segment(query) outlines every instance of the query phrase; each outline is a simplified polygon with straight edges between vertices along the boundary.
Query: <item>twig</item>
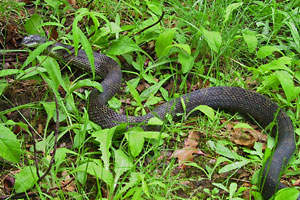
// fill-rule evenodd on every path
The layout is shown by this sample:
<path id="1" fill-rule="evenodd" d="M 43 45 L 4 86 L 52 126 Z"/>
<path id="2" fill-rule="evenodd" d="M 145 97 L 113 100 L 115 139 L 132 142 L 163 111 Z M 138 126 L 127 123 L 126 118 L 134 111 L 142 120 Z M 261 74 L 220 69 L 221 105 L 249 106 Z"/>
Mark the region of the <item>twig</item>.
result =
<path id="1" fill-rule="evenodd" d="M 32 133 L 33 147 L 34 152 L 34 156 L 36 171 L 37 175 L 40 180 L 41 177 L 40 176 L 38 164 L 38 158 L 36 146 L 36 142 L 35 133 Z"/>
<path id="2" fill-rule="evenodd" d="M 159 21 L 157 21 L 154 23 L 144 28 L 138 32 L 132 35 L 133 36 L 134 36 L 141 33 L 150 28 L 158 24 L 159 22 L 160 24 L 160 22 L 163 18 L 165 13 L 163 10 L 162 14 L 158 20 Z"/>
<path id="3" fill-rule="evenodd" d="M 48 168 L 44 174 L 38 179 L 37 183 L 39 183 L 50 171 L 55 160 L 55 156 L 57 147 L 59 145 L 57 145 L 59 124 L 59 112 L 57 98 L 54 94 L 54 98 L 56 106 L 56 118 L 55 135 L 54 148 L 52 157 Z"/>

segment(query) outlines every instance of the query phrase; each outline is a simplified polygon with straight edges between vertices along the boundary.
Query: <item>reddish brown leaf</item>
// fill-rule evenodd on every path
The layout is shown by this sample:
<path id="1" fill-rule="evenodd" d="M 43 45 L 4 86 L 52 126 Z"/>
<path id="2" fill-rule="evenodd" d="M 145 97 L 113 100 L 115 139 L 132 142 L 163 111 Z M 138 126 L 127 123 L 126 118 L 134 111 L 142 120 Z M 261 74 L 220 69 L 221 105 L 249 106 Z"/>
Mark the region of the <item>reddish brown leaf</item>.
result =
<path id="1" fill-rule="evenodd" d="M 7 175 L 6 175 L 3 180 L 3 187 L 5 194 L 10 194 L 14 187 L 15 182 L 15 178 L 13 176 Z"/>
<path id="2" fill-rule="evenodd" d="M 77 5 L 76 4 L 76 0 L 68 0 L 69 3 L 73 6 Z"/>
<path id="3" fill-rule="evenodd" d="M 226 124 L 226 131 L 230 132 L 230 140 L 236 144 L 243 146 L 252 147 L 253 147 L 254 143 L 258 141 L 263 142 L 265 145 L 267 138 L 267 136 L 259 131 L 257 126 L 254 125 L 250 126 L 254 129 L 246 128 L 234 128 L 235 125 L 239 123 L 240 122 L 230 122 Z"/>
<path id="4" fill-rule="evenodd" d="M 173 153 L 173 157 L 176 157 L 180 166 L 180 167 L 184 169 L 186 166 L 184 163 L 188 161 L 193 161 L 194 155 L 194 154 L 205 155 L 202 151 L 196 148 L 198 144 L 199 136 L 199 132 L 191 131 L 188 136 L 188 137 L 185 141 L 184 145 L 185 145 L 182 149 L 178 150 L 177 150 Z"/>
<path id="5" fill-rule="evenodd" d="M 299 179 L 295 181 L 293 185 L 294 186 L 300 186 L 300 179 Z"/>

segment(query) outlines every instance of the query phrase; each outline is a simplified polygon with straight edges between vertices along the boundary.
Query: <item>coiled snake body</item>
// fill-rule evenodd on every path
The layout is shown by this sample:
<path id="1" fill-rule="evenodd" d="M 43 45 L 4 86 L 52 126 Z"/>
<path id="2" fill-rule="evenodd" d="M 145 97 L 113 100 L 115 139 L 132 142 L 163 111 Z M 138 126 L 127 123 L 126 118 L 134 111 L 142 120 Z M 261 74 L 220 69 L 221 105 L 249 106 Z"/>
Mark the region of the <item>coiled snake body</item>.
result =
<path id="1" fill-rule="evenodd" d="M 273 102 L 269 99 L 257 93 L 236 87 L 213 87 L 197 90 L 184 95 L 180 98 L 169 101 L 159 106 L 153 111 L 143 116 L 136 117 L 119 114 L 106 106 L 107 101 L 120 89 L 122 75 L 119 65 L 113 60 L 105 55 L 94 52 L 95 66 L 96 74 L 101 76 L 105 79 L 101 83 L 104 91 L 101 93 L 94 89 L 90 94 L 89 107 L 88 111 L 90 119 L 104 128 L 109 128 L 117 125 L 123 122 L 128 123 L 138 123 L 142 122 L 146 123 L 151 118 L 155 116 L 164 119 L 168 112 L 173 116 L 177 113 L 183 113 L 182 100 L 183 98 L 187 113 L 199 105 L 207 105 L 215 109 L 224 109 L 231 112 L 237 112 L 249 115 L 255 119 L 261 126 L 265 127 L 274 121 L 276 124 L 273 129 L 273 135 L 277 135 L 277 144 L 272 158 L 269 159 L 262 174 L 263 177 L 260 185 L 264 198 L 268 199 L 279 189 L 286 187 L 279 182 L 281 169 L 284 169 L 295 149 L 295 144 L 293 124 L 288 116 Z M 71 46 L 56 43 L 48 48 L 48 53 L 53 56 L 82 69 L 86 71 L 91 71 L 89 62 L 87 58 L 86 54 L 83 50 L 79 50 L 76 57 Z M 34 46 L 45 42 L 45 39 L 36 35 L 32 35 L 24 38 L 23 44 L 27 46 Z M 62 46 L 70 51 L 63 49 L 52 50 L 56 46 Z"/>

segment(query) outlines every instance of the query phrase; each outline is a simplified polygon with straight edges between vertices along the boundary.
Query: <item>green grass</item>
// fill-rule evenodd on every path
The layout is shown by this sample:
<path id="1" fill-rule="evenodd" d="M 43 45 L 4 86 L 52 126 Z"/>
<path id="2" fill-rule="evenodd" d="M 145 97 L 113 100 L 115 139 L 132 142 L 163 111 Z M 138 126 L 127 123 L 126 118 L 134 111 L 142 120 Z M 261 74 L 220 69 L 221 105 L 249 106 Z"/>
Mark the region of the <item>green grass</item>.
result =
<path id="1" fill-rule="evenodd" d="M 25 36 L 31 34 L 45 35 L 50 33 L 51 37 L 74 46 L 76 51 L 81 45 L 89 54 L 89 60 L 93 61 L 92 50 L 100 51 L 116 60 L 122 68 L 123 78 L 122 92 L 109 102 L 110 107 L 131 115 L 141 115 L 153 109 L 160 103 L 202 87 L 225 86 L 237 86 L 255 91 L 268 96 L 286 110 L 295 127 L 297 150 L 287 169 L 283 171 L 285 183 L 292 184 L 299 179 L 300 109 L 299 97 L 300 89 L 300 41 L 299 32 L 300 28 L 299 5 L 297 1 L 185 1 L 174 0 L 168 1 L 94 1 L 87 7 L 88 1 L 78 0 L 74 9 L 67 1 L 49 0 L 44 2 L 36 1 L 31 5 L 4 0 L 0 5 L 0 23 L 3 27 L 0 33 L 0 51 L 2 68 L 0 74 L 0 94 L 4 101 L 11 101 L 13 108 L 0 112 L 0 134 L 6 133 L 0 141 L 0 145 L 8 148 L 0 151 L 0 177 L 10 174 L 16 179 L 12 194 L 27 190 L 36 194 L 41 198 L 58 199 L 248 199 L 261 199 L 258 183 L 258 174 L 264 159 L 262 148 L 263 141 L 256 142 L 253 148 L 243 147 L 231 141 L 230 132 L 226 125 L 232 122 L 246 122 L 239 114 L 232 115 L 222 111 L 212 111 L 206 108 L 202 108 L 203 115 L 186 118 L 187 112 L 178 122 L 168 117 L 160 132 L 146 132 L 138 127 L 128 131 L 121 127 L 105 130 L 88 120 L 87 105 L 90 87 L 100 88 L 92 76 L 47 56 L 40 55 L 47 45 L 42 45 L 26 54 L 21 46 L 15 47 L 11 35 L 18 42 Z M 175 151 L 183 148 L 185 140 L 191 132 L 199 132 L 200 138 L 196 147 L 206 155 L 195 155 L 194 160 L 184 169 L 180 168 L 177 159 L 171 156 Z M 57 119 L 54 97 L 58 100 L 59 112 L 58 146 L 54 161 L 49 174 L 37 185 L 35 155 L 41 175 L 49 168 L 54 146 L 55 123 Z M 159 19 L 164 10 L 164 17 L 160 23 L 140 33 L 139 32 Z M 5 196 L 4 179 L 0 178 L 0 196 Z M 277 199 L 281 199 L 297 191 L 290 189 L 286 194 L 277 194 Z M 268 137 L 266 155 L 274 142 Z M 36 142 L 36 153 L 34 155 L 33 138 Z M 28 87 L 39 88 L 39 92 L 32 90 Z M 22 116 L 17 113 L 22 108 L 27 108 L 21 112 Z M 26 102 L 18 103 L 22 98 Z"/>

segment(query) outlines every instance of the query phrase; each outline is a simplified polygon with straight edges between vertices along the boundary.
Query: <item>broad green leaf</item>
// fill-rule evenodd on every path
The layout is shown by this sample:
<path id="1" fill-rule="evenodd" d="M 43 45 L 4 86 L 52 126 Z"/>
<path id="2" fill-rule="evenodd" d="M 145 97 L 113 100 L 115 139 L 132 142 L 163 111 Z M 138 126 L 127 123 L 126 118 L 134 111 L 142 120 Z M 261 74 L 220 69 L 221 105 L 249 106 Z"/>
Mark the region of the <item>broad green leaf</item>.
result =
<path id="1" fill-rule="evenodd" d="M 90 64 L 93 77 L 94 79 L 95 77 L 95 60 L 93 50 L 90 43 L 84 33 L 79 29 L 78 30 L 78 34 L 80 37 L 80 41 L 82 45 L 82 50 L 83 48 L 88 58 Z"/>
<path id="2" fill-rule="evenodd" d="M 103 168 L 103 167 L 100 162 L 101 161 L 97 162 L 97 160 L 93 160 L 95 161 L 88 162 L 81 165 L 76 168 L 76 170 L 82 172 L 86 172 L 91 175 L 102 180 L 109 186 L 111 186 L 113 182 L 113 176 L 111 172 L 107 169 Z"/>
<path id="3" fill-rule="evenodd" d="M 23 73 L 19 73 L 16 77 L 16 79 L 21 80 L 25 80 L 33 77 L 34 76 L 35 76 L 41 73 L 45 73 L 47 70 L 43 67 L 34 66 L 32 67 L 26 68 L 26 69 L 21 72 Z"/>
<path id="4" fill-rule="evenodd" d="M 0 81 L 0 97 L 2 94 L 5 90 L 5 89 L 9 84 L 5 81 Z"/>
<path id="5" fill-rule="evenodd" d="M 34 14 L 26 21 L 24 26 L 27 33 L 32 34 L 44 35 L 44 32 L 41 26 L 42 22 L 43 22 L 42 17 L 37 14 Z"/>
<path id="6" fill-rule="evenodd" d="M 275 196 L 275 200 L 293 200 L 297 199 L 300 194 L 299 190 L 293 187 L 294 188 L 285 188 L 278 191 Z"/>
<path id="7" fill-rule="evenodd" d="M 196 111 L 200 111 L 206 115 L 209 119 L 213 120 L 215 119 L 215 115 L 214 110 L 210 107 L 206 105 L 200 105 L 198 106 L 188 113 L 188 115 L 189 115 Z"/>
<path id="8" fill-rule="evenodd" d="M 181 49 L 186 53 L 189 55 L 191 55 L 191 49 L 189 45 L 187 44 L 174 44 L 171 46 L 176 47 L 177 47 Z"/>
<path id="9" fill-rule="evenodd" d="M 243 4 L 242 2 L 238 3 L 233 3 L 227 6 L 226 9 L 224 18 L 224 22 L 222 23 L 226 23 L 228 20 L 232 12 Z"/>
<path id="10" fill-rule="evenodd" d="M 135 189 L 132 191 L 134 192 L 132 196 L 131 200 L 142 200 L 143 198 L 142 199 L 143 191 L 142 187 L 136 187 L 131 189 Z"/>
<path id="11" fill-rule="evenodd" d="M 213 185 L 227 192 L 230 192 L 228 190 L 223 184 L 219 183 L 212 183 Z"/>
<path id="12" fill-rule="evenodd" d="M 147 123 L 149 125 L 159 125 L 159 126 L 163 125 L 163 121 L 160 119 L 156 117 L 153 117 L 149 119 Z"/>
<path id="13" fill-rule="evenodd" d="M 251 53 L 255 51 L 257 47 L 258 41 L 256 37 L 256 32 L 255 32 L 247 29 L 243 31 L 243 37 L 248 47 L 248 51 Z"/>
<path id="14" fill-rule="evenodd" d="M 115 155 L 114 164 L 114 171 L 116 175 L 115 177 L 115 181 L 117 181 L 122 174 L 129 170 L 133 167 L 133 163 L 131 159 L 121 150 L 123 149 L 117 149 L 119 150 L 114 150 L 114 157 Z"/>
<path id="15" fill-rule="evenodd" d="M 280 52 L 280 50 L 275 46 L 264 46 L 260 48 L 257 53 L 257 57 L 261 59 L 266 58 L 268 56 L 272 55 L 272 53 L 276 51 L 276 52 Z"/>
<path id="16" fill-rule="evenodd" d="M 108 102 L 109 107 L 115 109 L 120 109 L 121 108 L 121 104 L 122 104 L 120 100 L 115 97 L 112 97 Z"/>
<path id="17" fill-rule="evenodd" d="M 102 92 L 103 90 L 103 89 L 100 83 L 96 81 L 93 81 L 89 79 L 84 79 L 80 80 L 76 82 L 71 86 L 70 91 L 71 93 L 76 90 L 82 87 L 93 87 L 97 89 L 98 91 Z"/>
<path id="18" fill-rule="evenodd" d="M 259 142 L 255 142 L 254 147 L 255 151 L 252 151 L 249 153 L 257 155 L 261 158 L 263 158 L 263 154 L 264 155 L 262 151 L 263 151 L 263 144 Z"/>
<path id="19" fill-rule="evenodd" d="M 274 70 L 284 70 L 288 72 L 293 73 L 293 71 L 288 67 L 286 65 L 290 66 L 292 61 L 292 58 L 284 56 L 283 56 L 279 58 L 275 60 L 274 60 L 269 63 L 259 66 L 258 70 L 262 73 L 267 73 Z"/>
<path id="20" fill-rule="evenodd" d="M 299 94 L 300 90 L 298 88 L 300 87 L 295 87 L 294 84 L 293 78 L 288 72 L 284 71 L 276 71 L 276 75 L 283 89 L 287 99 L 290 102 L 297 98 Z"/>
<path id="21" fill-rule="evenodd" d="M 1 69 L 0 73 L 0 77 L 3 77 L 16 74 L 20 72 L 22 70 L 16 69 Z"/>
<path id="22" fill-rule="evenodd" d="M 219 173 L 223 173 L 228 172 L 233 170 L 238 169 L 244 166 L 250 162 L 251 161 L 245 160 L 242 161 L 234 162 L 230 164 L 226 165 L 219 170 Z"/>
<path id="23" fill-rule="evenodd" d="M 82 128 L 80 129 L 73 129 L 73 130 L 75 134 L 73 145 L 73 148 L 79 148 L 84 145 L 84 143 L 86 140 L 86 130 Z"/>
<path id="24" fill-rule="evenodd" d="M 213 31 L 209 31 L 205 29 L 202 27 L 201 26 L 200 30 L 202 33 L 205 39 L 209 46 L 214 52 L 218 53 L 220 49 L 222 42 L 222 38 L 220 33 L 218 32 Z"/>
<path id="25" fill-rule="evenodd" d="M 266 90 L 264 89 L 269 89 L 270 87 L 274 89 L 277 89 L 279 85 L 280 84 L 276 75 L 274 74 L 270 74 L 272 75 L 263 76 L 263 80 L 262 84 L 258 87 L 257 91 L 260 92 Z"/>
<path id="26" fill-rule="evenodd" d="M 163 100 L 161 97 L 159 97 L 151 95 L 147 100 L 145 104 L 144 103 L 144 107 L 148 107 L 152 105 L 155 105 Z"/>
<path id="27" fill-rule="evenodd" d="M 137 87 L 140 80 L 140 78 L 138 77 L 136 78 L 134 78 L 130 80 L 126 82 L 127 84 L 127 86 L 129 81 L 129 85 L 130 83 L 131 87 L 136 88 Z M 125 92 L 128 92 L 129 91 L 129 87 L 128 85 L 125 90 Z"/>
<path id="28" fill-rule="evenodd" d="M 6 160 L 10 161 L 11 162 L 15 162 L 15 163 L 19 162 L 21 153 L 21 146 L 15 135 L 11 130 L 0 124 L 0 156 Z"/>
<path id="29" fill-rule="evenodd" d="M 132 82 L 127 82 L 127 87 L 129 90 L 129 91 L 133 97 L 136 102 L 137 102 L 138 106 L 141 106 L 139 107 L 143 108 L 142 100 L 137 90 L 135 89 L 137 88 L 132 85 Z"/>
<path id="30" fill-rule="evenodd" d="M 111 154 L 109 150 L 112 145 L 112 138 L 114 134 L 116 127 L 114 127 L 110 129 L 99 130 L 94 133 L 92 133 L 92 136 L 96 138 L 94 139 L 100 143 L 99 150 L 100 150 L 102 154 L 101 158 L 104 163 L 104 165 L 105 169 L 109 170 L 110 160 L 110 158 Z"/>
<path id="31" fill-rule="evenodd" d="M 58 11 L 60 6 L 64 5 L 63 4 L 61 1 L 57 0 L 45 0 L 45 1 L 47 5 L 52 7 L 55 11 Z"/>
<path id="32" fill-rule="evenodd" d="M 154 85 L 151 86 L 142 92 L 140 96 L 142 100 L 146 99 L 151 95 L 153 95 L 157 93 L 157 92 L 167 80 L 171 77 L 173 76 L 171 75 L 168 76 L 159 82 Z"/>
<path id="33" fill-rule="evenodd" d="M 240 122 L 238 123 L 233 127 L 234 129 L 239 128 L 244 128 L 253 130 L 253 126 L 252 128 L 249 124 Z"/>
<path id="34" fill-rule="evenodd" d="M 57 62 L 54 58 L 43 56 L 39 56 L 37 57 L 42 66 L 46 68 L 47 72 L 49 75 L 50 80 L 53 82 L 55 88 L 53 88 L 56 92 L 58 89 L 59 85 L 60 85 L 67 91 L 64 80 L 62 78 L 61 71 L 59 66 Z"/>
<path id="35" fill-rule="evenodd" d="M 138 129 L 134 128 L 126 132 L 126 137 L 128 141 L 130 151 L 132 155 L 133 156 L 135 157 L 139 155 L 143 148 L 144 144 L 144 137 L 139 134 L 145 130 L 143 130 Z"/>
<path id="36" fill-rule="evenodd" d="M 34 60 L 50 45 L 54 43 L 54 41 L 51 41 L 44 43 L 40 45 L 31 52 L 30 51 L 29 55 L 23 64 L 21 68 L 22 70 L 25 67 Z"/>
<path id="37" fill-rule="evenodd" d="M 221 155 L 228 158 L 235 159 L 240 159 L 240 157 L 236 152 L 232 151 L 225 146 L 219 142 L 215 145 L 215 152 L 216 152 Z"/>
<path id="38" fill-rule="evenodd" d="M 38 179 L 36 172 L 36 168 L 33 166 L 25 166 L 19 173 L 15 175 L 15 181 L 14 188 L 16 193 L 19 193 L 24 192 L 33 187 L 36 182 Z"/>
<path id="39" fill-rule="evenodd" d="M 167 138 L 170 136 L 167 133 L 154 131 L 142 131 L 144 132 L 140 132 L 140 135 L 145 138 L 158 140 L 159 139 Z"/>
<path id="40" fill-rule="evenodd" d="M 56 107 L 55 102 L 41 102 L 47 114 L 47 121 L 51 119 L 51 117 L 52 119 L 56 111 Z"/>
<path id="41" fill-rule="evenodd" d="M 164 8 L 161 2 L 159 1 L 146 1 L 146 3 L 149 9 L 153 12 L 158 16 L 160 16 L 162 13 L 162 9 Z"/>
<path id="42" fill-rule="evenodd" d="M 114 40 L 110 46 L 110 48 L 107 52 L 107 54 L 112 55 L 117 55 L 126 54 L 126 53 L 138 51 L 143 52 L 143 51 L 133 40 L 126 36 L 125 37 L 121 37 L 117 40 Z"/>
<path id="43" fill-rule="evenodd" d="M 55 163 L 54 163 L 56 167 L 57 170 L 61 169 L 59 167 L 63 162 L 67 162 L 66 155 L 67 157 L 67 154 L 77 155 L 78 157 L 78 153 L 70 150 L 71 149 L 69 149 L 62 147 L 61 148 L 57 148 L 55 155 Z"/>
<path id="44" fill-rule="evenodd" d="M 181 65 L 182 71 L 182 73 L 186 74 L 187 73 L 191 70 L 194 64 L 194 57 L 184 52 L 179 52 L 178 57 L 178 61 Z"/>
<path id="45" fill-rule="evenodd" d="M 167 29 L 163 32 L 161 33 L 160 34 L 156 41 L 155 47 L 155 51 L 158 57 L 162 57 L 167 55 L 168 54 L 168 50 L 172 44 L 175 33 L 175 29 Z"/>
<path id="46" fill-rule="evenodd" d="M 76 56 L 78 52 L 78 50 L 80 40 L 80 36 L 82 32 L 79 28 L 78 25 L 79 21 L 85 16 L 89 15 L 89 10 L 86 8 L 83 8 L 79 9 L 76 13 L 75 17 L 73 21 L 72 28 L 73 38 L 75 54 Z"/>
<path id="47" fill-rule="evenodd" d="M 23 104 L 19 106 L 14 107 L 1 111 L 0 110 L 0 115 L 2 115 L 12 112 L 22 109 L 29 108 L 38 108 L 38 103 L 26 103 L 28 104 Z"/>

